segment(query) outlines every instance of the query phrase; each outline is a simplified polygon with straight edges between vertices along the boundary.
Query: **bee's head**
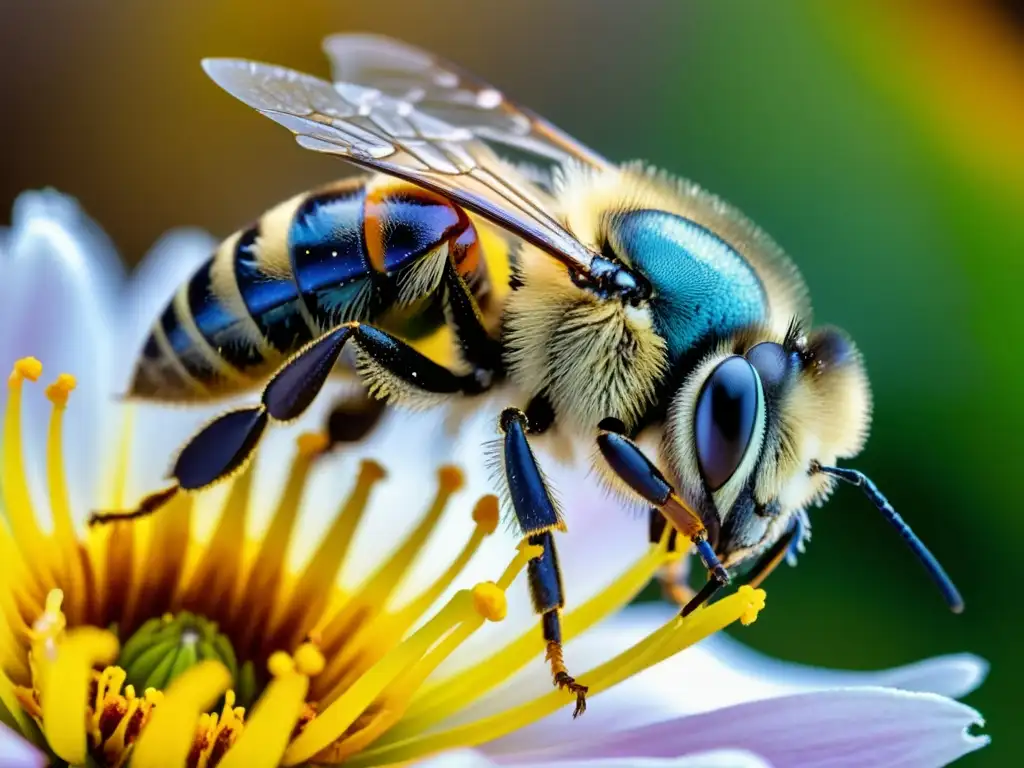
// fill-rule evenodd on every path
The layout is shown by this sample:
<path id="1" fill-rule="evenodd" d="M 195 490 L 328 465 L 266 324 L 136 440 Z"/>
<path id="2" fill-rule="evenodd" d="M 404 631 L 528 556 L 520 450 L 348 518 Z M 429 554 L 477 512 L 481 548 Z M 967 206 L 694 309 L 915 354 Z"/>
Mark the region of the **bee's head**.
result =
<path id="1" fill-rule="evenodd" d="M 813 469 L 858 454 L 866 437 L 870 419 L 870 394 L 861 356 L 845 334 L 834 328 L 820 328 L 805 337 L 796 325 L 781 339 L 762 329 L 744 331 L 718 347 L 697 366 L 676 393 L 670 407 L 665 446 L 688 502 L 701 513 L 712 533 L 719 556 L 728 567 L 764 550 L 784 533 L 795 516 L 811 504 L 826 500 L 836 479 Z"/>

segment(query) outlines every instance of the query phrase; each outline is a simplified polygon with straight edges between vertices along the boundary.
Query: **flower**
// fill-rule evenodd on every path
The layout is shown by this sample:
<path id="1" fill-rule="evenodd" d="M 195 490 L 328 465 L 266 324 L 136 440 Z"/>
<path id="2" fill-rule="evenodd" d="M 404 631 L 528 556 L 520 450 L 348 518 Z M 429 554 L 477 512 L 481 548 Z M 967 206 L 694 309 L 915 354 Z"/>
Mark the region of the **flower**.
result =
<path id="1" fill-rule="evenodd" d="M 0 360 L 13 365 L 5 397 L 0 489 L 6 525 L 0 527 L 0 720 L 15 732 L 0 731 L 0 763 L 39 766 L 54 758 L 74 764 L 223 766 L 325 763 L 366 766 L 423 761 L 425 765 L 705 766 L 942 764 L 983 745 L 986 739 L 967 733 L 980 716 L 950 698 L 968 693 L 984 677 L 984 664 L 971 656 L 948 657 L 878 675 L 818 672 L 762 660 L 723 637 L 696 644 L 735 621 L 751 622 L 763 604 L 763 593 L 746 587 L 681 621 L 668 605 L 621 609 L 671 557 L 661 545 L 647 546 L 641 526 L 577 481 L 567 507 L 571 533 L 559 539 L 570 605 L 564 619 L 568 658 L 597 699 L 582 720 L 571 721 L 571 696 L 550 688 L 540 635 L 519 574 L 533 551 L 497 531 L 497 503 L 484 484 L 478 453 L 490 420 L 475 421 L 458 444 L 438 434 L 431 414 L 392 418 L 366 446 L 330 455 L 314 427 L 322 414 L 268 436 L 254 465 L 224 486 L 174 500 L 150 518 L 85 529 L 80 522 L 91 508 L 119 508 L 157 486 L 167 455 L 208 411 L 166 411 L 113 404 L 149 318 L 212 245 L 200 232 L 167 235 L 127 284 L 103 234 L 66 198 L 48 191 L 19 197 L 10 232 L 0 236 L 0 262 L 6 276 L 0 299 Z M 554 471 L 556 483 L 570 488 L 572 467 Z M 439 456 L 456 463 L 437 467 L 425 459 Z"/>

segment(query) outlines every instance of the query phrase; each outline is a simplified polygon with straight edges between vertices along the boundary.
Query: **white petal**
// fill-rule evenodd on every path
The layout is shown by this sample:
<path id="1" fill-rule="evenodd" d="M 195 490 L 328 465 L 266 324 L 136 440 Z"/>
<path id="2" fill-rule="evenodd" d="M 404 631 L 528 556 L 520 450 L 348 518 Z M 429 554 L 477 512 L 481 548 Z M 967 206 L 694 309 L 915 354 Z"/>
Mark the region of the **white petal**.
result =
<path id="1" fill-rule="evenodd" d="M 988 737 L 971 735 L 970 728 L 984 724 L 978 712 L 965 705 L 940 696 L 878 688 L 856 688 L 806 693 L 753 702 L 589 739 L 567 739 L 528 755 L 530 759 L 629 757 L 665 757 L 726 747 L 744 749 L 764 757 L 773 765 L 807 768 L 906 768 L 945 765 L 988 744 Z"/>
<path id="2" fill-rule="evenodd" d="M 863 686 L 886 687 L 958 697 L 967 694 L 983 681 L 988 663 L 970 654 L 956 654 L 930 659 L 902 667 L 876 672 L 859 672 L 823 669 L 775 660 L 752 650 L 721 632 L 594 698 L 586 716 L 572 723 L 574 729 L 597 735 L 677 717 L 767 698 L 829 688 Z M 566 646 L 566 658 L 582 669 L 592 668 L 651 633 L 676 614 L 672 606 L 655 603 L 630 607 Z M 492 749 L 514 749 L 523 744 L 543 743 L 564 730 L 568 714 L 559 712 L 495 743 Z M 525 701 L 546 692 L 546 679 L 518 681 L 515 688 L 488 696 L 472 716 L 499 711 L 514 702 Z"/>
<path id="3" fill-rule="evenodd" d="M 212 255 L 217 241 L 201 229 L 182 228 L 165 233 L 153 246 L 130 277 L 123 294 L 118 326 L 120 355 L 116 376 L 116 393 L 122 394 L 128 391 L 133 366 L 148 332 L 176 291 L 204 261 Z M 133 405 L 134 431 L 130 492 L 133 497 L 152 491 L 166 484 L 165 475 L 173 457 L 183 441 L 205 420 L 224 407 L 191 408 L 145 403 Z"/>
<path id="4" fill-rule="evenodd" d="M 6 370 L 19 357 L 33 355 L 44 363 L 44 384 L 63 372 L 75 375 L 79 384 L 66 417 L 68 469 L 72 491 L 79 499 L 91 493 L 97 465 L 95 459 L 106 433 L 112 364 L 115 352 L 110 335 L 115 302 L 123 276 L 117 256 L 105 235 L 78 207 L 73 200 L 50 190 L 24 193 L 16 200 L 2 265 L 4 278 L 0 286 L 0 327 L 5 328 L 0 343 L 0 367 Z M 49 407 L 40 386 L 26 388 L 24 421 L 31 466 L 41 469 Z M 34 489 L 42 491 L 41 479 L 31 478 Z M 7 400 L 4 389 L 0 401 Z"/>
<path id="5" fill-rule="evenodd" d="M 19 734 L 0 723 L 0 766 L 7 768 L 44 768 L 48 763 L 47 756 Z"/>
<path id="6" fill-rule="evenodd" d="M 168 231 L 155 243 L 133 272 L 127 284 L 119 315 L 119 329 L 122 334 L 121 343 L 127 360 L 130 364 L 141 347 L 149 330 L 180 286 L 184 284 L 199 266 L 213 255 L 217 242 L 213 236 L 202 230 L 191 228 L 183 228 Z"/>

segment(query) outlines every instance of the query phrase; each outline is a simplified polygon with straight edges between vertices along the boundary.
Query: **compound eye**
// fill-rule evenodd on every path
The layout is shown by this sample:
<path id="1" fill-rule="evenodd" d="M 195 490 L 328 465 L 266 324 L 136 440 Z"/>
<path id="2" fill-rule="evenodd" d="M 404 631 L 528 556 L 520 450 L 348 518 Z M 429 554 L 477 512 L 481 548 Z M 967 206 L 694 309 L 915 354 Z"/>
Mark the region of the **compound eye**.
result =
<path id="1" fill-rule="evenodd" d="M 758 411 L 759 387 L 756 373 L 748 361 L 738 356 L 731 356 L 718 365 L 704 383 L 698 398 L 694 424 L 696 453 L 701 474 L 709 489 L 713 492 L 724 486 L 740 465 L 749 446 L 753 435 Z"/>

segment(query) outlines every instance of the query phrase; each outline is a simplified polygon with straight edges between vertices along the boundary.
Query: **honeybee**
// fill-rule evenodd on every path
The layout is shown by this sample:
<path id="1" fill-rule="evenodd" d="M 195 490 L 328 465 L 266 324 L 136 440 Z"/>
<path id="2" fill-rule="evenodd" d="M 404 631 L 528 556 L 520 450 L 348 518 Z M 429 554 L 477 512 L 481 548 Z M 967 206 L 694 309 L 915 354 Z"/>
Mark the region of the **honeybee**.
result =
<path id="1" fill-rule="evenodd" d="M 268 424 L 296 419 L 309 407 L 349 347 L 369 397 L 365 408 L 346 409 L 331 428 L 341 441 L 357 441 L 373 427 L 375 400 L 398 406 L 467 400 L 498 391 L 508 404 L 499 413 L 501 480 L 523 537 L 544 550 L 527 568 L 532 601 L 541 621 L 554 683 L 576 695 L 576 716 L 584 710 L 586 689 L 570 675 L 563 661 L 560 615 L 564 599 L 553 534 L 566 528 L 530 443 L 552 428 L 597 447 L 596 467 L 609 483 L 650 507 L 652 538 L 669 526 L 691 542 L 709 576 L 705 586 L 684 600 L 683 616 L 710 599 L 740 564 L 753 563 L 746 579 L 758 584 L 807 538 L 807 507 L 826 500 L 840 479 L 861 487 L 907 542 L 956 612 L 963 600 L 939 564 L 863 473 L 834 464 L 861 451 L 870 421 L 869 383 L 854 343 L 838 328 L 811 328 L 808 292 L 795 266 L 766 234 L 730 205 L 695 186 L 639 164 L 615 165 L 457 66 L 408 45 L 375 36 L 337 35 L 324 42 L 334 70 L 333 82 L 277 66 L 241 60 L 206 59 L 204 70 L 222 89 L 293 132 L 301 147 L 345 159 L 371 173 L 294 197 L 228 239 L 176 294 L 154 326 L 136 366 L 131 396 L 195 402 L 262 386 L 261 402 L 220 415 L 185 444 L 172 467 L 173 486 L 145 499 L 129 516 L 148 514 L 179 492 L 205 488 L 237 470 L 250 458 Z M 445 366 L 425 352 L 421 340 L 440 327 L 449 330 L 456 362 Z M 495 257 L 481 243 L 495 227 L 518 246 Z M 650 457 L 637 444 L 642 432 L 656 448 Z M 533 158 L 526 170 L 507 157 Z"/>

